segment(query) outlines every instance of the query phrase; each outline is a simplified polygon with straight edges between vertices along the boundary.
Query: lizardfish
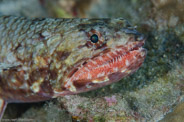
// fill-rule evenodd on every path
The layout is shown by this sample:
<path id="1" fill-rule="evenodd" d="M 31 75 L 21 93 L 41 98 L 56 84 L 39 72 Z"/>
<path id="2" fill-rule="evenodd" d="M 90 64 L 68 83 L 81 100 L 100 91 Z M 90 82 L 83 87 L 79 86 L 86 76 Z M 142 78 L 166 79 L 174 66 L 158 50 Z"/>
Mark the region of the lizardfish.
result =
<path id="1" fill-rule="evenodd" d="M 145 37 L 140 33 L 125 20 L 120 18 L 114 19 L 62 19 L 44 18 L 28 19 L 24 17 L 4 16 L 0 16 L 0 118 L 2 117 L 7 104 L 7 103 L 18 102 L 34 102 L 46 100 L 60 96 L 80 93 L 92 90 L 118 81 L 124 77 L 133 73 L 140 67 L 144 60 L 146 55 L 146 50 L 142 47 L 145 42 Z"/>

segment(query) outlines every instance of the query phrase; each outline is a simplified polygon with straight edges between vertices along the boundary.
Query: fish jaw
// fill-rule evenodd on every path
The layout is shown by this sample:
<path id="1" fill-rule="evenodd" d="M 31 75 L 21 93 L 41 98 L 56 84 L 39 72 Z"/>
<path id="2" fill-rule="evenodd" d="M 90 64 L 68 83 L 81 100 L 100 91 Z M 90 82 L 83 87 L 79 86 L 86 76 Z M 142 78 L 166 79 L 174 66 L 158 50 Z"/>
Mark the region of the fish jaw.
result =
<path id="1" fill-rule="evenodd" d="M 98 88 L 118 81 L 122 79 L 122 78 L 135 72 L 141 65 L 143 63 L 146 56 L 146 49 L 142 48 L 143 44 L 144 46 L 145 39 L 142 39 L 142 41 L 139 41 L 127 42 L 127 44 L 118 46 L 117 47 L 113 49 L 109 49 L 105 50 L 92 58 L 85 61 L 84 65 L 76 67 L 73 72 L 73 75 L 69 78 L 67 80 L 64 85 L 65 89 L 67 89 L 65 92 L 67 91 L 67 95 L 69 91 L 72 94 L 89 91 Z"/>

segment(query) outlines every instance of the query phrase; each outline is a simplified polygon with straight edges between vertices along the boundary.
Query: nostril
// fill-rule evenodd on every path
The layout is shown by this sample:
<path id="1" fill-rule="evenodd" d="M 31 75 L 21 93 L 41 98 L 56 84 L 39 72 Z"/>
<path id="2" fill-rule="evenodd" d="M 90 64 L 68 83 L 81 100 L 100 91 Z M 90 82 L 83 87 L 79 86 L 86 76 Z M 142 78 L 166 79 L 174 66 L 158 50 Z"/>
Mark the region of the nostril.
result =
<path id="1" fill-rule="evenodd" d="M 135 35 L 135 40 L 137 41 L 141 41 L 145 40 L 145 36 L 142 34 L 138 34 L 140 35 Z"/>

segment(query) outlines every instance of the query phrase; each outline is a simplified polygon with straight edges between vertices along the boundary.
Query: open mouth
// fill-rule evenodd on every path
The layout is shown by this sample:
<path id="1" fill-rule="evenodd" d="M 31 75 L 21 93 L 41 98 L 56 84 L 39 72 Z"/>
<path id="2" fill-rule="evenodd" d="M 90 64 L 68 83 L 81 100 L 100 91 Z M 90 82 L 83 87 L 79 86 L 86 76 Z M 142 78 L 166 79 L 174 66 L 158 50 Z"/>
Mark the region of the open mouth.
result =
<path id="1" fill-rule="evenodd" d="M 112 74 L 119 73 L 123 74 L 124 73 L 129 73 L 129 74 L 137 70 L 143 62 L 146 54 L 146 50 L 143 48 L 142 47 L 144 44 L 144 40 L 140 41 L 129 42 L 123 46 L 118 46 L 114 49 L 111 49 L 105 50 L 99 54 L 99 55 L 87 60 L 82 66 L 77 67 L 77 71 L 76 69 L 75 72 L 72 73 L 72 75 L 65 85 L 66 88 L 70 88 L 72 83 L 82 86 L 87 84 L 91 82 L 96 83 L 100 83 L 108 81 L 112 79 L 109 79 Z M 122 75 L 121 75 L 117 77 L 122 77 Z M 130 72 L 125 72 L 128 70 Z"/>

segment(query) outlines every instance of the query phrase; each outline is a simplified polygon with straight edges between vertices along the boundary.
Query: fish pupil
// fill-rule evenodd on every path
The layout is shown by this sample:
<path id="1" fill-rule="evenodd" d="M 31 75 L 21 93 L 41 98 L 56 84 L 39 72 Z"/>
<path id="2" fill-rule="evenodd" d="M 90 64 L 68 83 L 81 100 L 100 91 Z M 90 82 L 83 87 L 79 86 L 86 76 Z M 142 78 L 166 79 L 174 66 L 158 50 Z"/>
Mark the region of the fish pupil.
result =
<path id="1" fill-rule="evenodd" d="M 98 36 L 95 34 L 93 34 L 90 39 L 93 43 L 97 43 L 98 41 Z"/>

